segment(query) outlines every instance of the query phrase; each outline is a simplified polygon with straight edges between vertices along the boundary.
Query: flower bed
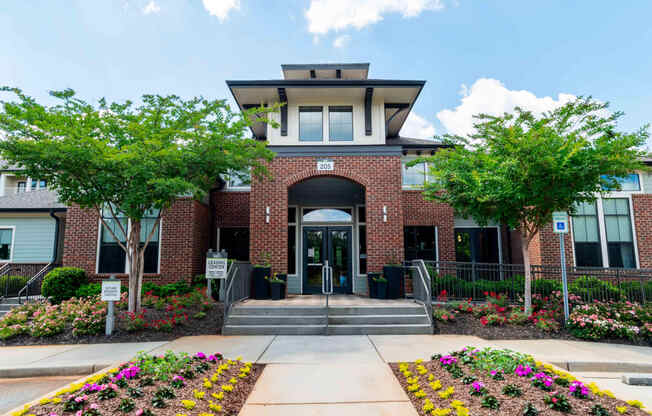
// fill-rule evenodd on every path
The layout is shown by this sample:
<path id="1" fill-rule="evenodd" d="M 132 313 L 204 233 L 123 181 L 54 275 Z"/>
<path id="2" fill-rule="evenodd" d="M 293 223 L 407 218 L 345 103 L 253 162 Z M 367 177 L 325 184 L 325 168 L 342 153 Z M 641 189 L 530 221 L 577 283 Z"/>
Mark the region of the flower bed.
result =
<path id="1" fill-rule="evenodd" d="M 534 361 L 531 357 L 508 350 L 502 350 L 465 348 L 447 355 L 433 355 L 432 361 L 391 364 L 391 368 L 420 415 L 446 416 L 507 415 L 529 416 L 563 414 L 608 416 L 613 415 L 647 415 L 637 400 L 626 402 L 616 399 L 610 391 L 600 389 L 593 383 L 585 385 L 570 374 L 556 369 L 549 365 Z"/>
<path id="2" fill-rule="evenodd" d="M 206 296 L 204 289 L 198 289 L 187 294 L 162 297 L 155 296 L 150 292 L 145 293 L 142 300 L 144 308 L 139 314 L 126 313 L 127 294 L 123 293 L 121 302 L 116 302 L 116 328 L 111 338 L 104 335 L 107 303 L 100 301 L 98 296 L 75 298 L 56 304 L 45 302 L 29 303 L 13 309 L 0 320 L 0 345 L 22 345 L 74 343 L 113 342 L 166 340 L 188 335 L 216 334 L 221 331 L 222 318 L 221 305 Z"/>
<path id="3" fill-rule="evenodd" d="M 486 296 L 489 301 L 485 304 L 475 304 L 470 301 L 445 303 L 433 309 L 433 314 L 436 324 L 436 332 L 443 334 L 460 334 L 475 335 L 488 339 L 561 338 L 626 343 L 641 345 L 652 345 L 652 304 L 643 305 L 626 301 L 618 302 L 608 302 L 594 301 L 586 304 L 581 297 L 571 294 L 569 297 L 571 312 L 568 327 L 563 328 L 563 302 L 561 292 L 553 291 L 549 296 L 533 295 L 533 311 L 531 315 L 524 314 L 522 305 L 508 305 L 506 296 L 487 291 Z M 445 299 L 445 294 L 439 294 L 439 300 Z"/>
<path id="4" fill-rule="evenodd" d="M 262 370 L 262 366 L 244 362 L 239 358 L 235 360 L 225 360 L 220 353 L 208 355 L 200 352 L 192 356 L 168 352 L 161 356 L 142 354 L 135 359 L 109 371 L 92 376 L 82 382 L 69 385 L 50 397 L 40 400 L 38 404 L 13 412 L 12 416 L 40 415 L 49 416 L 73 415 L 78 416 L 92 416 L 128 414 L 139 416 L 168 415 L 193 415 L 212 416 L 237 414 L 246 400 Z"/>

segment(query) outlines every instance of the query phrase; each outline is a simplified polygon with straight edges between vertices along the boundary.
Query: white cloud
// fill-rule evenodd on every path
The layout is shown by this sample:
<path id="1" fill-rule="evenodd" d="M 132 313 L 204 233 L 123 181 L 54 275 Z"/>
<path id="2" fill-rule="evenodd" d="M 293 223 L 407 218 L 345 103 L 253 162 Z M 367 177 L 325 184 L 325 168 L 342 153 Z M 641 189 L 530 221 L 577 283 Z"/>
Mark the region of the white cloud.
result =
<path id="1" fill-rule="evenodd" d="M 161 10 L 160 6 L 153 0 L 150 0 L 147 4 L 142 10 L 145 15 L 154 14 L 158 14 Z"/>
<path id="2" fill-rule="evenodd" d="M 350 40 L 351 37 L 348 35 L 343 35 L 339 36 L 334 40 L 333 45 L 336 48 L 341 48 L 347 45 Z"/>
<path id="3" fill-rule="evenodd" d="M 400 135 L 408 138 L 427 139 L 432 139 L 435 134 L 435 127 L 426 119 L 413 112 L 411 112 L 408 116 L 400 132 Z"/>
<path id="4" fill-rule="evenodd" d="M 437 117 L 449 134 L 466 135 L 472 133 L 474 120 L 473 116 L 482 113 L 499 116 L 506 112 L 513 112 L 514 108 L 518 106 L 538 114 L 552 110 L 576 98 L 573 94 L 559 93 L 556 100 L 551 97 L 538 97 L 528 90 L 510 90 L 501 82 L 495 79 L 485 78 L 480 78 L 469 88 L 463 83 L 459 92 L 462 96 L 461 104 L 454 109 L 446 109 L 437 113 Z"/>
<path id="5" fill-rule="evenodd" d="M 351 27 L 360 29 L 368 25 L 376 23 L 383 19 L 383 14 L 399 13 L 405 18 L 416 17 L 424 11 L 433 10 L 440 10 L 444 8 L 443 0 L 312 0 L 305 14 L 309 24 L 308 28 L 309 32 L 318 35 L 323 35 L 332 30 L 339 31 Z"/>
<path id="6" fill-rule="evenodd" d="M 224 22 L 228 16 L 229 12 L 232 10 L 240 10 L 240 0 L 202 0 L 205 9 L 212 15 L 218 18 L 220 22 Z"/>

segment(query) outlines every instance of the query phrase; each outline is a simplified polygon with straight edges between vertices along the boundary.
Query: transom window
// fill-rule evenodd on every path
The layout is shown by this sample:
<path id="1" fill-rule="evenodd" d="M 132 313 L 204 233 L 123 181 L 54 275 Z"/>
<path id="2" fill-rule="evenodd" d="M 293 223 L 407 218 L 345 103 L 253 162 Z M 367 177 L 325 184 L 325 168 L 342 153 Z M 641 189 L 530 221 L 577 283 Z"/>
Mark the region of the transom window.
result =
<path id="1" fill-rule="evenodd" d="M 415 158 L 402 158 L 402 183 L 404 188 L 419 188 L 423 186 L 427 180 L 428 174 L 428 165 L 422 162 L 410 167 L 406 165 Z"/>
<path id="2" fill-rule="evenodd" d="M 249 189 L 251 185 L 251 174 L 249 170 L 245 172 L 233 172 L 229 173 L 226 180 L 227 182 L 227 189 Z"/>
<path id="3" fill-rule="evenodd" d="M 353 111 L 351 106 L 329 106 L 329 139 L 332 141 L 353 141 Z"/>
<path id="4" fill-rule="evenodd" d="M 303 222 L 352 222 L 352 212 L 351 208 L 303 208 Z"/>
<path id="5" fill-rule="evenodd" d="M 638 174 L 634 173 L 623 177 L 610 178 L 609 176 L 603 175 L 603 179 L 612 179 L 620 185 L 620 191 L 640 191 L 640 179 Z M 618 190 L 615 188 L 610 188 L 608 187 L 604 190 L 613 191 Z"/>
<path id="6" fill-rule="evenodd" d="M 299 141 L 323 141 L 323 126 L 322 107 L 304 106 L 306 107 L 299 107 Z"/>

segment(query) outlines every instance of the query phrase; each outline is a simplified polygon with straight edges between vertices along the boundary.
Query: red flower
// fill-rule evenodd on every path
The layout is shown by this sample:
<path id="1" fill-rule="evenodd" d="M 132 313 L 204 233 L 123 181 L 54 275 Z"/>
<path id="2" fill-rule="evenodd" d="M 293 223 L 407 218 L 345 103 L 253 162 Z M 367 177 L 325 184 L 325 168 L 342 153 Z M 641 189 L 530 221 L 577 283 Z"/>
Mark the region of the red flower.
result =
<path id="1" fill-rule="evenodd" d="M 447 295 L 447 291 L 445 289 L 441 291 L 440 294 L 441 296 L 445 296 Z"/>
<path id="2" fill-rule="evenodd" d="M 484 293 L 485 297 L 486 296 L 489 294 L 486 290 Z"/>

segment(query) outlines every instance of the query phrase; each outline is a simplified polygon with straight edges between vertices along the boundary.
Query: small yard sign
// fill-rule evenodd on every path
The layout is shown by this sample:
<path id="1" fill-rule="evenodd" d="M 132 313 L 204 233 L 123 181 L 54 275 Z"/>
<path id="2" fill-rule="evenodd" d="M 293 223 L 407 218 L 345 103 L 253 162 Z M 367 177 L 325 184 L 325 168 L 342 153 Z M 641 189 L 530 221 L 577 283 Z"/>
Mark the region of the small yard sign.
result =
<path id="1" fill-rule="evenodd" d="M 227 258 L 212 258 L 208 257 L 206 264 L 206 271 L 205 275 L 207 279 L 225 279 L 227 275 Z"/>
<path id="2" fill-rule="evenodd" d="M 120 294 L 121 284 L 120 280 L 103 280 L 101 288 L 101 301 L 120 301 Z"/>
<path id="3" fill-rule="evenodd" d="M 568 216 L 566 212 L 558 211 L 553 213 L 553 232 L 556 233 L 564 234 L 569 232 L 568 221 Z"/>
<path id="4" fill-rule="evenodd" d="M 317 162 L 317 170 L 320 171 L 333 171 L 334 169 L 334 161 L 331 159 L 318 159 Z"/>

